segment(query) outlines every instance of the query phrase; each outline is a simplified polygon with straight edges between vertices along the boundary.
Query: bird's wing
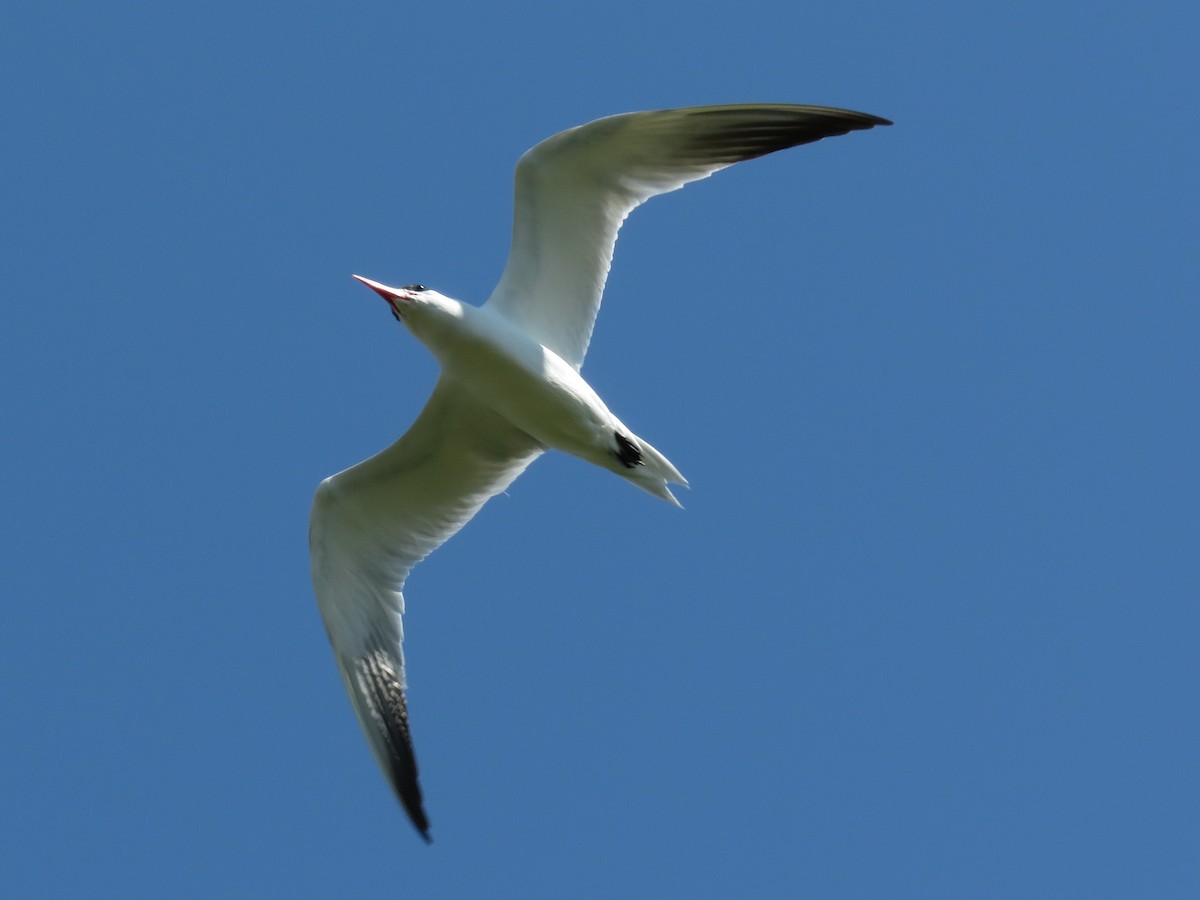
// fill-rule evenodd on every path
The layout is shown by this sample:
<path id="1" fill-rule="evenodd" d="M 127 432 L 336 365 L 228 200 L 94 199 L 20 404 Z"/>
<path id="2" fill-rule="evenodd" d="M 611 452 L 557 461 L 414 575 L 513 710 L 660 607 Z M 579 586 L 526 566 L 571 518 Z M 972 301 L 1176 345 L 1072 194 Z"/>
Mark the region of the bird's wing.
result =
<path id="1" fill-rule="evenodd" d="M 378 761 L 418 831 L 429 840 L 408 723 L 402 648 L 403 585 L 412 568 L 467 523 L 487 500 L 510 485 L 543 449 L 538 443 L 474 399 L 462 388 L 443 378 L 410 430 L 393 445 L 375 456 L 322 482 L 315 496 L 310 521 L 310 546 L 315 594 L 338 663 L 359 722 Z"/>
<path id="2" fill-rule="evenodd" d="M 634 208 L 655 195 L 675 190 L 732 164 L 797 145 L 891 122 L 869 114 L 823 107 L 774 104 L 711 106 L 615 115 L 557 134 L 533 147 L 518 162 L 515 179 L 515 209 L 512 244 L 506 268 L 487 304 L 579 369 L 586 353 L 621 223 Z"/>

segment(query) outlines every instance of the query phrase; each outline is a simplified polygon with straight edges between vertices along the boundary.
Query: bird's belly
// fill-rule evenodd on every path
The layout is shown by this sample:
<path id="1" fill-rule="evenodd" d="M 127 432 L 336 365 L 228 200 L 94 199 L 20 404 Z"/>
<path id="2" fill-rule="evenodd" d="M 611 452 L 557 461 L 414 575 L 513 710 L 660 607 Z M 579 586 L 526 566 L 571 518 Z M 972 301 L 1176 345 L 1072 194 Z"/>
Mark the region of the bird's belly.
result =
<path id="1" fill-rule="evenodd" d="M 589 459 L 612 442 L 612 435 L 621 425 L 597 394 L 574 368 L 540 345 L 514 348 L 483 341 L 455 359 L 443 359 L 443 368 L 446 375 L 459 381 L 479 399 L 543 445 Z"/>

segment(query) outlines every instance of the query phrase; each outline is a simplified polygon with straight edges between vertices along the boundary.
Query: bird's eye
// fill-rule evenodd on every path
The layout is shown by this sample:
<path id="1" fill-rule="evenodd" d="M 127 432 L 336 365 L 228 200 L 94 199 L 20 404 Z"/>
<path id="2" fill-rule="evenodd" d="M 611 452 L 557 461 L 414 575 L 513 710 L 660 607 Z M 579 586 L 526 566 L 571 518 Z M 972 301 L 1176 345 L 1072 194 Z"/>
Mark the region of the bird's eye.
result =
<path id="1" fill-rule="evenodd" d="M 404 288 L 406 290 L 419 291 L 426 291 L 426 286 L 419 284 L 414 284 L 410 285 L 405 285 Z"/>

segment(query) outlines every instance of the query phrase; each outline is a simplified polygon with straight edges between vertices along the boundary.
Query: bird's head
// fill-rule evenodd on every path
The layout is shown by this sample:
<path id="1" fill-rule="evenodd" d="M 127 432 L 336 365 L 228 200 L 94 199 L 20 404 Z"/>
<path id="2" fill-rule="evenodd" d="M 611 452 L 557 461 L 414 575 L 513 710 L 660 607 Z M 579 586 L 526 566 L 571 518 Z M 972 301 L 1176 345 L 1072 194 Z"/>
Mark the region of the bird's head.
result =
<path id="1" fill-rule="evenodd" d="M 398 288 L 394 288 L 355 274 L 353 277 L 370 288 L 378 294 L 388 303 L 394 317 L 399 321 L 404 321 L 405 317 L 415 309 L 428 305 L 437 292 L 427 290 L 423 285 L 415 284 Z"/>
<path id="2" fill-rule="evenodd" d="M 386 301 L 394 317 L 405 325 L 406 329 L 437 354 L 436 345 L 440 344 L 447 334 L 454 335 L 461 330 L 461 322 L 465 313 L 465 305 L 458 301 L 426 288 L 422 285 L 409 285 L 399 288 L 391 287 L 354 274 L 356 279 L 372 289 Z"/>

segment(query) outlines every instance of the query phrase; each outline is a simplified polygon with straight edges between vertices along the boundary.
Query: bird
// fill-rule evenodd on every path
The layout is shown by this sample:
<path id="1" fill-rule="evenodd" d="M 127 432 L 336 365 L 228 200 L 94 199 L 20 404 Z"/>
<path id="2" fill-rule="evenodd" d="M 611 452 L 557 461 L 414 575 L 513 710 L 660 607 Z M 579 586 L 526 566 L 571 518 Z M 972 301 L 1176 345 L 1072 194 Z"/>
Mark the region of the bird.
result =
<path id="1" fill-rule="evenodd" d="M 635 112 L 605 117 L 551 136 L 523 154 L 516 165 L 514 215 L 510 254 L 497 286 L 482 306 L 459 301 L 416 283 L 397 288 L 358 275 L 352 276 L 385 299 L 393 316 L 435 356 L 441 371 L 430 398 L 408 430 L 385 450 L 320 482 L 313 500 L 309 528 L 311 572 L 316 600 L 356 718 L 382 771 L 421 838 L 431 842 L 409 722 L 402 643 L 405 581 L 417 564 L 461 529 L 490 498 L 506 490 L 543 451 L 559 450 L 604 468 L 654 496 L 680 506 L 669 486 L 688 483 L 663 453 L 621 423 L 581 374 L 621 224 L 638 205 L 733 164 L 820 139 L 893 123 L 874 115 L 830 107 L 787 104 L 733 104 Z"/>

